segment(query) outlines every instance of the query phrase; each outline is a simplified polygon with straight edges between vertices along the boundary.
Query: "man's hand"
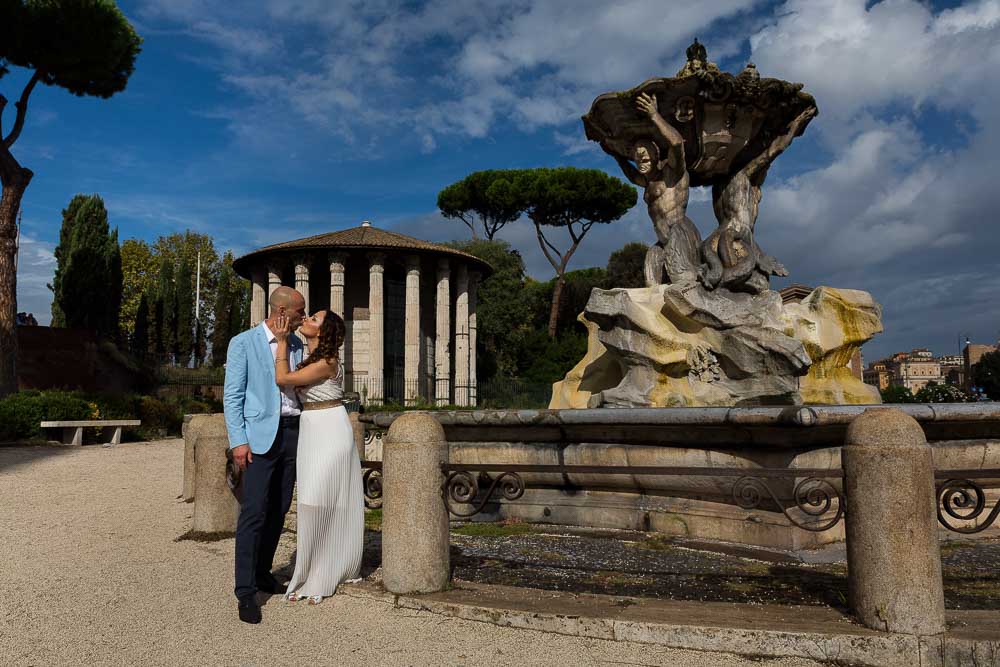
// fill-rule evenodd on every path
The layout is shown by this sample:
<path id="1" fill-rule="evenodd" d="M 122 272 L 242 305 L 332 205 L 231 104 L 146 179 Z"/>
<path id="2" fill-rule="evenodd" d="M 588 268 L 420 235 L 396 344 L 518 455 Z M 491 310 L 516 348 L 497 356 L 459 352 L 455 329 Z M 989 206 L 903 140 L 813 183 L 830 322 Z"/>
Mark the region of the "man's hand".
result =
<path id="1" fill-rule="evenodd" d="M 641 93 L 636 100 L 637 108 L 651 118 L 658 114 L 658 108 L 656 98 L 645 93 Z"/>
<path id="2" fill-rule="evenodd" d="M 231 449 L 235 469 L 241 472 L 245 470 L 248 464 L 252 463 L 252 454 L 250 450 L 249 444 L 243 444 Z"/>

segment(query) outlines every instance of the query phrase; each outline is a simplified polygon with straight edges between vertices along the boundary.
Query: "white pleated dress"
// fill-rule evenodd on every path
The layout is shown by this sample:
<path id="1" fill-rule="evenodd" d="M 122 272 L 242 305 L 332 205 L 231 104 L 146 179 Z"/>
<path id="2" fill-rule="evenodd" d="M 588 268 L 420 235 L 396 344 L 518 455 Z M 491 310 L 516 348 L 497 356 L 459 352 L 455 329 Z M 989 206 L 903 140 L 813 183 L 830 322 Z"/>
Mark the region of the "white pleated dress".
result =
<path id="1" fill-rule="evenodd" d="M 340 583 L 358 577 L 362 558 L 364 529 L 364 514 L 362 477 L 359 456 L 354 443 L 353 431 L 346 409 L 342 406 L 316 410 L 303 410 L 300 420 L 297 456 L 297 554 L 294 573 L 286 591 L 302 596 L 332 596 Z M 300 390 L 299 395 L 303 404 L 343 399 L 343 369 L 342 365 L 337 377 Z"/>

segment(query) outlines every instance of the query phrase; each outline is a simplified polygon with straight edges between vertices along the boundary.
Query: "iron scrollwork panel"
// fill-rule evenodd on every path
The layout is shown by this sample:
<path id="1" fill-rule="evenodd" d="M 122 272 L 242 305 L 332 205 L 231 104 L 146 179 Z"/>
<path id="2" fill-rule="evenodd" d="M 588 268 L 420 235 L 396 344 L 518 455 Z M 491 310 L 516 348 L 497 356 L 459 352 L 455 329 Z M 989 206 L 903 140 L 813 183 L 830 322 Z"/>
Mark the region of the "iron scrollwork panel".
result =
<path id="1" fill-rule="evenodd" d="M 475 475 L 467 471 L 451 471 L 445 480 L 442 490 L 445 504 L 449 512 L 458 517 L 467 518 L 479 513 L 493 498 L 498 488 L 503 498 L 509 501 L 517 500 L 523 495 L 525 488 L 523 480 L 516 472 L 503 472 L 494 478 L 482 472 L 480 476 L 489 486 L 485 493 L 481 495 L 479 483 Z M 454 507 L 452 503 L 464 505 L 473 504 L 473 510 L 466 512 L 460 511 Z"/>
<path id="2" fill-rule="evenodd" d="M 377 509 L 382 507 L 382 463 L 379 461 L 369 461 L 365 460 L 361 462 L 363 472 L 362 478 L 366 509 Z"/>
<path id="3" fill-rule="evenodd" d="M 940 524 L 951 531 L 963 534 L 974 534 L 989 528 L 1000 514 L 1000 498 L 984 518 L 983 514 L 988 510 L 986 494 L 982 485 L 970 479 L 953 478 L 945 481 L 937 488 L 937 515 Z"/>
<path id="4" fill-rule="evenodd" d="M 829 480 L 808 476 L 797 483 L 792 494 L 793 505 L 809 518 L 797 517 L 790 513 L 787 508 L 765 479 L 751 476 L 744 476 L 737 480 L 732 489 L 732 496 L 735 503 L 744 510 L 759 509 L 766 501 L 771 501 L 784 515 L 789 522 L 802 529 L 813 532 L 821 532 L 831 529 L 840 522 L 844 514 L 844 500 L 841 494 Z"/>

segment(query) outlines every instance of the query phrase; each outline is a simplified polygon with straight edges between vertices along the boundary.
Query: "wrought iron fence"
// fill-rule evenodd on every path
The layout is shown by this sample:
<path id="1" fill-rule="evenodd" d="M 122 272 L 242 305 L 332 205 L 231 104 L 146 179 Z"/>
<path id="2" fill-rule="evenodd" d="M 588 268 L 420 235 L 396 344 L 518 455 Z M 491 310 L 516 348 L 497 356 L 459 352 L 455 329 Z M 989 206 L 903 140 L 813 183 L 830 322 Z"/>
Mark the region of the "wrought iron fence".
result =
<path id="1" fill-rule="evenodd" d="M 521 475 L 527 473 L 545 473 L 562 475 L 587 474 L 649 476 L 692 476 L 732 478 L 731 495 L 734 504 L 746 510 L 762 509 L 781 512 L 792 525 L 811 532 L 821 532 L 836 527 L 845 515 L 845 494 L 833 482 L 843 482 L 843 469 L 741 468 L 497 464 L 441 464 L 445 480 L 441 489 L 443 500 L 449 512 L 456 517 L 468 518 L 480 513 L 489 505 L 501 501 L 516 501 L 522 497 L 527 487 Z M 1000 469 L 942 470 L 935 472 L 936 480 L 942 480 L 937 487 L 938 520 L 943 529 L 962 534 L 974 534 L 990 528 L 1000 515 L 1000 496 L 990 509 L 984 481 L 1000 479 Z M 382 507 L 382 463 L 378 461 L 362 461 L 366 507 Z M 781 495 L 775 489 L 775 481 L 795 482 L 790 495 Z"/>

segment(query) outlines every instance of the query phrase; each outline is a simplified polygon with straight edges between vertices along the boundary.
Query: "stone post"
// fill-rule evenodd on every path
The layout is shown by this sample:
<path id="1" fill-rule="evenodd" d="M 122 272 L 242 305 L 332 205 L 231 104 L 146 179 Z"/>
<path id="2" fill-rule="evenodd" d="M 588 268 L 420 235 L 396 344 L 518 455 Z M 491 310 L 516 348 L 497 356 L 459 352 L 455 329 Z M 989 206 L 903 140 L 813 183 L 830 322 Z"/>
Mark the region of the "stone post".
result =
<path id="1" fill-rule="evenodd" d="M 308 256 L 301 255 L 295 257 L 294 262 L 295 284 L 295 288 L 303 297 L 305 301 L 305 310 L 307 314 L 311 314 L 309 293 L 310 289 L 309 282 L 309 260 Z"/>
<path id="2" fill-rule="evenodd" d="M 343 252 L 331 252 L 328 256 L 330 268 L 330 310 L 336 313 L 345 319 L 345 272 L 346 268 L 347 254 Z"/>
<path id="3" fill-rule="evenodd" d="M 945 631 L 944 602 L 941 561 L 937 534 L 936 499 L 931 449 L 918 422 L 898 409 L 867 409 L 850 424 L 842 451 L 846 498 L 845 512 L 850 606 L 862 624 L 877 630 L 914 635 L 935 635 Z"/>
<path id="4" fill-rule="evenodd" d="M 274 291 L 281 286 L 281 266 L 277 263 L 270 263 L 267 268 L 268 274 L 268 287 L 267 296 L 269 300 Z M 269 310 L 269 306 L 265 306 L 265 311 Z"/>
<path id="5" fill-rule="evenodd" d="M 405 318 L 404 333 L 404 398 L 409 405 L 415 403 L 420 399 L 421 391 L 419 383 L 420 349 L 420 257 L 416 255 L 407 256 L 406 265 Z"/>
<path id="6" fill-rule="evenodd" d="M 450 310 L 451 303 L 450 292 L 450 267 L 448 259 L 439 259 L 437 273 L 436 309 L 435 360 L 435 389 L 434 393 L 437 405 L 448 405 L 450 398 Z"/>
<path id="7" fill-rule="evenodd" d="M 365 424 L 359 421 L 359 413 L 353 412 L 349 412 L 349 418 L 351 423 L 355 446 L 361 460 L 365 460 Z"/>
<path id="8" fill-rule="evenodd" d="M 235 532 L 239 505 L 227 482 L 226 468 L 229 445 L 224 414 L 195 416 L 188 428 L 195 433 L 195 477 L 193 521 L 191 535 L 230 534 Z"/>
<path id="9" fill-rule="evenodd" d="M 262 267 L 255 267 L 252 272 L 252 293 L 250 326 L 255 327 L 267 317 L 268 277 L 266 269 Z"/>
<path id="10" fill-rule="evenodd" d="M 455 403 L 459 406 L 469 406 L 469 279 L 468 270 L 466 264 L 460 264 L 457 269 L 456 284 L 455 335 Z"/>
<path id="11" fill-rule="evenodd" d="M 477 330 L 476 321 L 477 293 L 480 277 L 479 272 L 470 272 L 469 281 L 469 323 L 468 327 L 469 335 L 469 405 L 475 407 L 478 399 L 477 360 Z"/>
<path id="12" fill-rule="evenodd" d="M 183 476 L 182 497 L 184 502 L 193 502 L 195 494 L 195 475 L 196 465 L 195 444 L 198 432 L 206 417 L 205 415 L 185 415 L 182 424 L 182 434 L 184 441 Z"/>
<path id="13" fill-rule="evenodd" d="M 448 447 L 442 427 L 433 417 L 423 412 L 408 412 L 394 421 L 388 432 L 383 453 L 383 500 L 382 549 L 383 582 L 386 589 L 395 594 L 428 593 L 444 590 L 449 578 L 449 517 L 441 495 L 444 476 L 440 466 L 448 460 Z"/>
<path id="14" fill-rule="evenodd" d="M 373 403 L 380 404 L 384 396 L 384 324 L 383 301 L 383 278 L 385 255 L 381 253 L 369 253 L 369 260 L 369 356 L 368 385 L 368 401 Z"/>

